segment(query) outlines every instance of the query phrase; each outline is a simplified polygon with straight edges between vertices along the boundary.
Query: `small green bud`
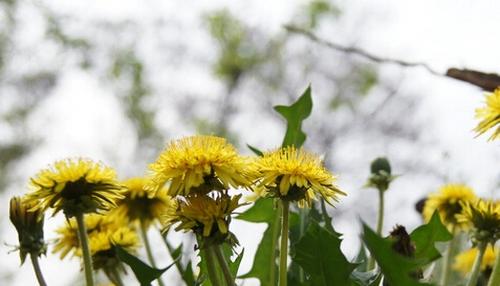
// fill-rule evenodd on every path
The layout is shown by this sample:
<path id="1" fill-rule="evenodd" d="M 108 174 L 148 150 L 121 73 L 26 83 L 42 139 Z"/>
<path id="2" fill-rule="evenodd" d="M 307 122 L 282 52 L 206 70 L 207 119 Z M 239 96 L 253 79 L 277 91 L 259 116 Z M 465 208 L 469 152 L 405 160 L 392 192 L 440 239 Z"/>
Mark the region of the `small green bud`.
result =
<path id="1" fill-rule="evenodd" d="M 391 167 L 389 161 L 384 157 L 381 157 L 377 158 L 373 161 L 372 162 L 370 167 L 371 171 L 372 174 L 376 174 L 377 175 L 382 174 L 382 171 L 389 175 L 391 174 Z"/>
<path id="2" fill-rule="evenodd" d="M 368 187 L 373 187 L 381 191 L 386 191 L 389 187 L 390 184 L 395 177 L 391 175 L 391 167 L 389 161 L 384 157 L 380 157 L 372 161 L 370 168 L 371 174 L 366 185 Z"/>

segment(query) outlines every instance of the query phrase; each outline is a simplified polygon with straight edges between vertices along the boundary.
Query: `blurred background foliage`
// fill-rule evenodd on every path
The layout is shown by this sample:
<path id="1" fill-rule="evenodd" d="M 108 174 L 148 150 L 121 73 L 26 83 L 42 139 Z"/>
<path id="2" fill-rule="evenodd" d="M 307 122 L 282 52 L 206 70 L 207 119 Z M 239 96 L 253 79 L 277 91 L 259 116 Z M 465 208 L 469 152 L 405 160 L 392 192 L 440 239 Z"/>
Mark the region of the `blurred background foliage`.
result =
<path id="1" fill-rule="evenodd" d="M 19 193 L 27 176 L 18 169 L 46 139 L 35 136 L 29 126 L 34 110 L 48 100 L 61 77 L 69 70 L 80 70 L 93 76 L 120 101 L 121 112 L 133 127 L 136 140 L 132 167 L 116 167 L 140 175 L 167 141 L 179 134 L 201 133 L 225 136 L 247 154 L 246 143 L 265 149 L 277 147 L 282 134 L 268 134 L 283 129 L 283 123 L 271 107 L 277 104 L 290 104 L 310 82 L 313 86 L 314 107 L 311 119 L 305 122 L 308 139 L 305 146 L 324 156 L 326 165 L 361 185 L 368 170 L 368 162 L 381 152 L 390 157 L 397 169 L 423 180 L 445 182 L 449 171 L 433 164 L 437 161 L 447 163 L 446 150 L 427 137 L 422 136 L 427 118 L 420 109 L 419 94 L 403 86 L 407 73 L 402 69 L 375 64 L 364 59 L 323 47 L 286 30 L 264 29 L 236 15 L 227 8 L 201 8 L 195 12 L 194 28 L 186 24 L 178 17 L 120 18 L 107 21 L 98 17 L 85 17 L 45 2 L 12 0 L 0 0 L 0 189 L 4 203 L 8 194 Z M 338 23 L 344 16 L 343 6 L 336 1 L 314 0 L 299 4 L 287 23 L 314 32 Z M 335 218 L 364 216 L 371 223 L 375 209 L 365 194 L 349 193 L 350 203 L 332 211 Z M 425 186 L 420 186 L 422 193 L 408 196 L 406 208 L 424 194 Z M 29 36 L 30 16 L 42 32 Z M 208 89 L 192 78 L 200 76 L 209 83 Z M 351 36 L 354 41 L 364 36 L 354 31 Z M 357 205 L 356 212 L 346 210 L 350 205 Z M 420 160 L 425 157 L 434 159 Z"/>

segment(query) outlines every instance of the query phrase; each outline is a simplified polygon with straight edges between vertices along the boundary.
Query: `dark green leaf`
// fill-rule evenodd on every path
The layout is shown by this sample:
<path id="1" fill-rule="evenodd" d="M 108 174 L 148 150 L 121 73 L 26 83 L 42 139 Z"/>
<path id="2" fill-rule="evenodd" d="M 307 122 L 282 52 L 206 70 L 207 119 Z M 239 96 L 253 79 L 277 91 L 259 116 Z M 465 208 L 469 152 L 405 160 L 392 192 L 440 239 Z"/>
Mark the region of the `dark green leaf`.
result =
<path id="1" fill-rule="evenodd" d="M 301 96 L 296 102 L 289 106 L 275 106 L 274 109 L 284 117 L 287 121 L 287 127 L 284 139 L 282 145 L 284 147 L 293 145 L 296 147 L 300 147 L 305 142 L 306 138 L 306 134 L 302 130 L 302 122 L 311 114 L 312 108 L 311 87 L 309 86 L 304 92 Z"/>
<path id="2" fill-rule="evenodd" d="M 350 275 L 356 266 L 355 264 L 349 263 L 340 250 L 341 239 L 337 237 L 314 221 L 312 221 L 309 226 L 304 236 L 297 244 L 295 248 L 295 255 L 291 258 L 301 266 L 308 275 L 310 283 L 315 286 L 328 285 L 350 285 Z"/>
<path id="3" fill-rule="evenodd" d="M 115 248 L 118 258 L 123 262 L 130 266 L 141 286 L 151 285 L 151 282 L 157 279 L 167 270 L 174 265 L 175 262 L 163 269 L 159 269 L 153 268 L 148 265 L 133 255 L 129 253 L 119 246 L 115 246 Z"/>
<path id="4" fill-rule="evenodd" d="M 439 214 L 435 211 L 430 220 L 427 224 L 421 226 L 414 230 L 411 234 L 411 239 L 415 244 L 416 249 L 415 254 L 415 259 L 420 260 L 422 264 L 426 264 L 431 262 L 441 257 L 440 253 L 435 247 L 435 242 L 442 242 L 451 240 L 453 236 L 441 222 Z"/>
<path id="5" fill-rule="evenodd" d="M 257 148 L 252 146 L 248 144 L 247 143 L 247 147 L 253 152 L 257 155 L 259 156 L 263 156 L 263 152 Z"/>
<path id="6" fill-rule="evenodd" d="M 280 218 L 278 210 L 274 207 L 272 199 L 258 199 L 252 207 L 237 217 L 238 219 L 256 223 L 266 223 L 267 227 L 259 244 L 255 255 L 252 267 L 249 272 L 241 276 L 240 278 L 255 278 L 259 279 L 262 286 L 274 286 L 277 282 L 278 270 L 276 262 L 277 253 L 276 247 L 279 234 L 280 223 L 279 218 Z"/>
<path id="7" fill-rule="evenodd" d="M 396 285 L 413 286 L 428 286 L 432 284 L 422 283 L 409 276 L 411 273 L 417 271 L 420 266 L 418 262 L 407 257 L 402 256 L 393 250 L 391 241 L 385 239 L 379 236 L 367 226 L 363 224 L 363 240 L 368 249 L 377 262 L 384 276 L 384 281 L 391 285 L 398 286 Z"/>

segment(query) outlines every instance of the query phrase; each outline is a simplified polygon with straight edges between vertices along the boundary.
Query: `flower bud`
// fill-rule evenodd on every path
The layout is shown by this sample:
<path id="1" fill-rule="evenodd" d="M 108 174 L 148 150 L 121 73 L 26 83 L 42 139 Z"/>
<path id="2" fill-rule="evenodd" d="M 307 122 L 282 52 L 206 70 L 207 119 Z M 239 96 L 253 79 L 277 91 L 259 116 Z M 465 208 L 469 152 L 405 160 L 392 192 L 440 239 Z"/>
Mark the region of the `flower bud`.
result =
<path id="1" fill-rule="evenodd" d="M 38 255 L 45 254 L 46 250 L 46 246 L 44 242 L 43 226 L 44 222 L 44 216 L 41 210 L 30 211 L 33 205 L 26 203 L 21 197 L 13 197 L 10 201 L 10 220 L 15 227 L 18 233 L 20 254 L 21 264 L 23 264 L 27 254 Z"/>

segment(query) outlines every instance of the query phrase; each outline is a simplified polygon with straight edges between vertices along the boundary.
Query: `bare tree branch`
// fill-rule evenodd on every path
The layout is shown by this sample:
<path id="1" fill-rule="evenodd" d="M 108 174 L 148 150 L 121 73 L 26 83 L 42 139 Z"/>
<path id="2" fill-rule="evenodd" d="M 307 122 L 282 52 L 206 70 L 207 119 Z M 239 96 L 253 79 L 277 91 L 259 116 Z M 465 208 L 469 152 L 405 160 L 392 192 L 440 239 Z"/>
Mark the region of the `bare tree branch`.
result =
<path id="1" fill-rule="evenodd" d="M 449 68 L 445 74 L 441 73 L 435 70 L 425 63 L 417 62 L 409 62 L 401 60 L 381 57 L 370 53 L 360 48 L 344 46 L 321 38 L 309 31 L 292 25 L 284 25 L 285 29 L 289 32 L 302 35 L 317 43 L 332 49 L 342 52 L 356 55 L 377 63 L 386 63 L 398 65 L 402 67 L 419 67 L 423 68 L 433 75 L 439 76 L 443 76 L 470 83 L 471 84 L 477 86 L 486 91 L 494 91 L 495 89 L 500 87 L 500 75 L 492 73 L 488 73 L 466 69 Z"/>
<path id="2" fill-rule="evenodd" d="M 381 57 L 370 53 L 359 48 L 355 47 L 350 47 L 322 39 L 313 33 L 307 30 L 291 25 L 285 25 L 284 27 L 288 32 L 300 34 L 306 37 L 315 42 L 338 51 L 357 55 L 377 63 L 388 63 L 398 65 L 404 67 L 422 67 L 430 73 L 437 76 L 445 76 L 445 75 L 433 69 L 428 65 L 424 63 L 416 62 L 409 62 L 401 60 Z"/>

